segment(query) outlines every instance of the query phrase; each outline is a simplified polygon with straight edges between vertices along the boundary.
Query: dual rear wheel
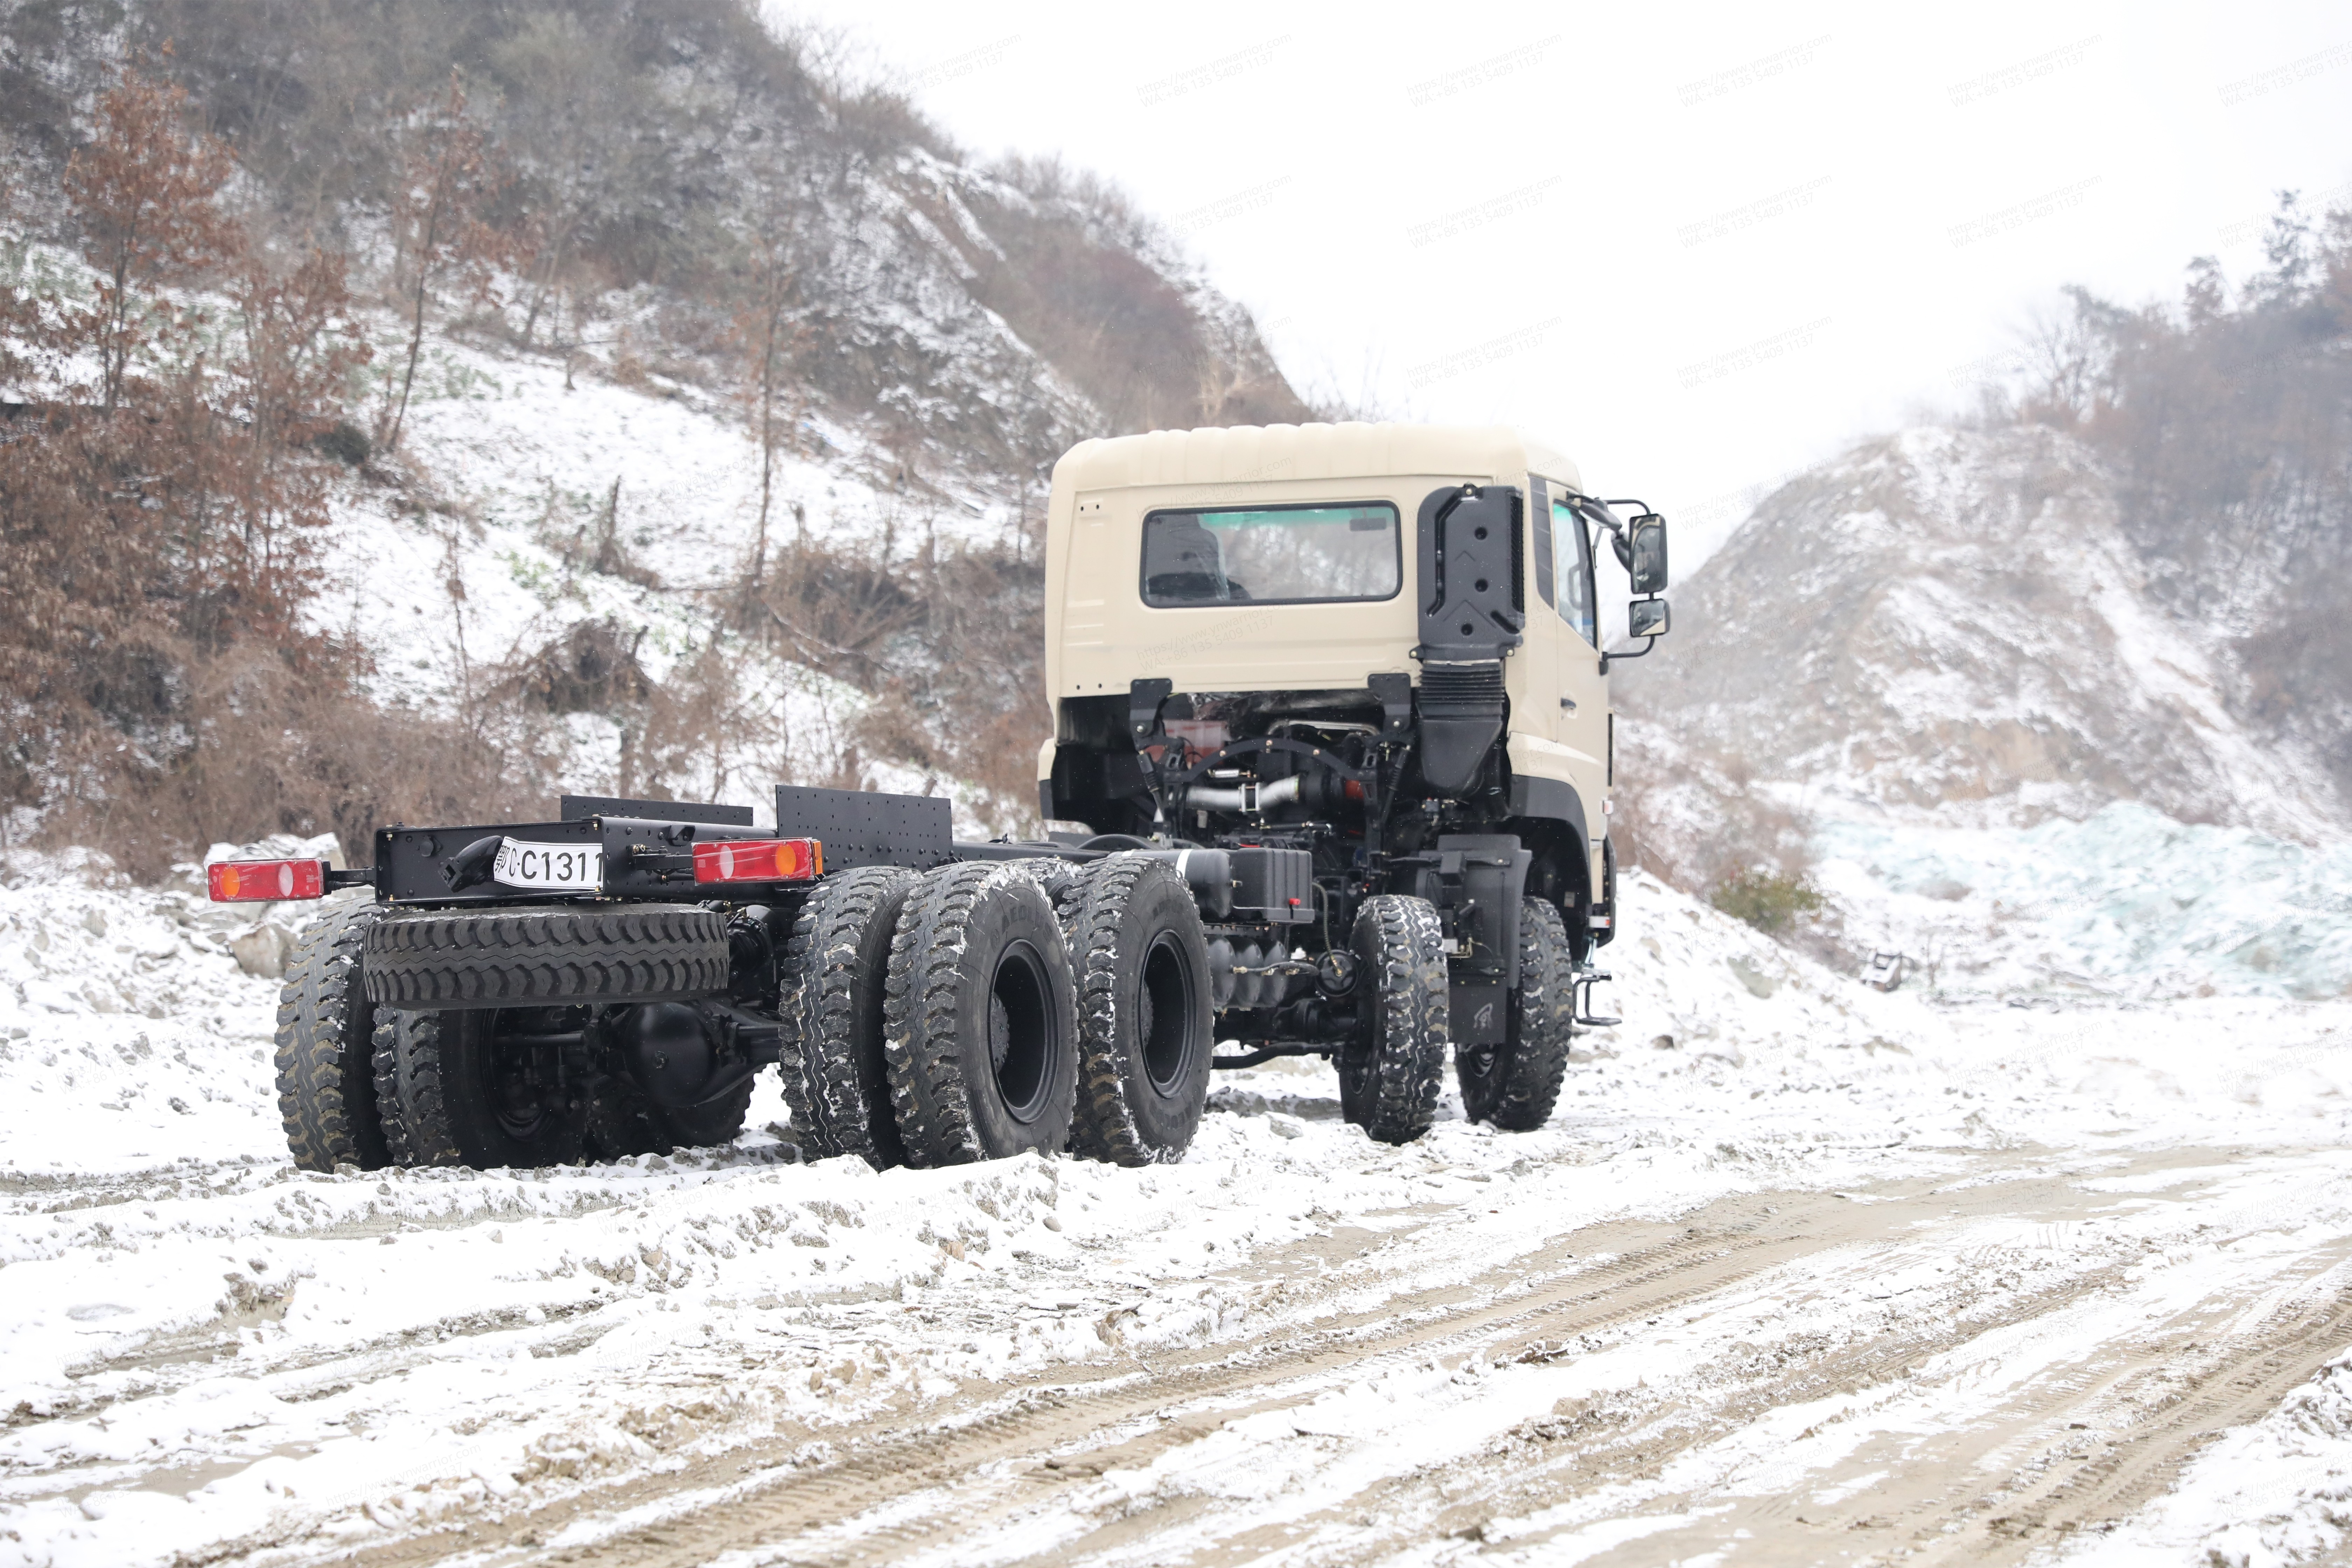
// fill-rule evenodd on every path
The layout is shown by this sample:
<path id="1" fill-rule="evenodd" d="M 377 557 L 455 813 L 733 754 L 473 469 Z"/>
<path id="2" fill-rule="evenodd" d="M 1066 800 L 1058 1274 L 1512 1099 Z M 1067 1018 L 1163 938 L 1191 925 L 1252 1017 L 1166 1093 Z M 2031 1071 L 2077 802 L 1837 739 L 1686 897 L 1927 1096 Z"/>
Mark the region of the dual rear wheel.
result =
<path id="1" fill-rule="evenodd" d="M 676 1109 L 654 1105 L 627 1074 L 582 1073 L 575 1057 L 591 1007 L 614 1001 L 695 995 L 724 987 L 729 967 L 723 921 L 692 906 L 640 906 L 625 910 L 521 909 L 473 917 L 385 910 L 373 902 L 331 903 L 302 933 L 280 993 L 276 1066 L 281 1113 L 295 1164 L 313 1171 L 397 1165 L 542 1166 L 727 1142 L 740 1131 L 751 1093 L 748 1079 L 703 1104 Z"/>
<path id="2" fill-rule="evenodd" d="M 1204 1110 L 1212 1041 L 1208 962 L 1198 912 L 1181 878 L 1160 860 L 1117 854 L 1075 872 L 1055 862 L 969 862 L 923 875 L 875 867 L 833 878 L 804 904 L 788 954 L 786 1095 L 814 1154 L 856 1153 L 877 1164 L 943 1165 L 1065 1149 L 1120 1163 L 1141 1164 L 1181 1158 Z"/>

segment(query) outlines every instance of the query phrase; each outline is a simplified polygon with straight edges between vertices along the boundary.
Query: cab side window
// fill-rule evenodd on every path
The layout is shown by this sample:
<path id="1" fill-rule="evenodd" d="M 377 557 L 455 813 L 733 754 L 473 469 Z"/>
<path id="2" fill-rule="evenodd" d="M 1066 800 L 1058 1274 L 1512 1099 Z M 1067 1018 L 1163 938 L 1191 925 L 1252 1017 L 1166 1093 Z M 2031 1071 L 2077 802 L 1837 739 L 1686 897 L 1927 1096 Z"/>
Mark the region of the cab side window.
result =
<path id="1" fill-rule="evenodd" d="M 1552 556 L 1555 571 L 1555 591 L 1552 597 L 1559 615 L 1589 645 L 1595 642 L 1594 602 L 1590 541 L 1585 523 L 1570 501 L 1556 495 L 1550 501 Z"/>

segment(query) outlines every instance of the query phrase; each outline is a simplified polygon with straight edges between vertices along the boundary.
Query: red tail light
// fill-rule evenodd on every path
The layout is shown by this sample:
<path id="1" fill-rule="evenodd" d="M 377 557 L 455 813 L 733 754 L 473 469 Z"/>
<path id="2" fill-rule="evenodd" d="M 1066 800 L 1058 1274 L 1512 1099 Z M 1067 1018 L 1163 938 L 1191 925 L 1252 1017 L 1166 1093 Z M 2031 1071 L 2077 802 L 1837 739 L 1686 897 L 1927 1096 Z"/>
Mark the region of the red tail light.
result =
<path id="1" fill-rule="evenodd" d="M 774 840 L 736 840 L 696 844 L 693 848 L 695 879 L 698 883 L 763 883 L 813 880 L 823 874 L 823 846 L 814 837 Z"/>
<path id="2" fill-rule="evenodd" d="M 212 901 L 268 901 L 319 899 L 324 895 L 325 862 L 316 859 L 215 862 L 207 868 L 208 895 Z"/>

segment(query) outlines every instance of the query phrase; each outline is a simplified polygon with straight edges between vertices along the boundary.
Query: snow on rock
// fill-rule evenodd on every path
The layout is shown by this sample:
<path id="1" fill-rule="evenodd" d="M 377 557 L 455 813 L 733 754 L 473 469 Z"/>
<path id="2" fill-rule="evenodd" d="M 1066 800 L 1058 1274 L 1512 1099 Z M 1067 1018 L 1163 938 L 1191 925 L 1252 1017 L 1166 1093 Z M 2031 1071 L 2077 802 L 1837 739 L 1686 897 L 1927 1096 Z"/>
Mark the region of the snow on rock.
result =
<path id="1" fill-rule="evenodd" d="M 1864 809 L 1898 822 L 1937 826 L 2028 826 L 2052 816 L 2085 818 L 2114 800 L 2138 801 L 2176 818 L 2248 826 L 2294 837 L 2346 832 L 2352 816 L 2318 760 L 2249 733 L 2231 712 L 2221 634 L 2162 612 L 2117 521 L 2113 485 L 2086 447 L 2048 430 L 1920 427 L 1869 442 L 1778 489 L 1677 594 L 1675 637 L 1661 657 L 1627 667 L 1620 699 L 1664 748 L 1700 765 L 1801 786 L 1814 810 Z"/>
<path id="2" fill-rule="evenodd" d="M 2230 994 L 2326 998 L 2352 994 L 2352 843 L 2302 844 L 2246 828 L 2181 824 L 2137 803 L 2116 803 L 2079 823 L 2055 818 L 2027 828 L 1969 831 L 1869 820 L 1825 821 L 1814 834 L 1822 885 L 1843 912 L 1847 934 L 1910 956 L 1912 980 L 1951 994 L 2064 993 L 2136 997 Z"/>
<path id="3" fill-rule="evenodd" d="M 1913 982 L 1958 996 L 2049 994 L 2139 998 L 2225 994 L 2325 999 L 2352 984 L 2352 812 L 2319 760 L 2249 731 L 2232 710 L 2225 634 L 2161 609 L 2118 522 L 2113 482 L 2082 445 L 2047 430 L 1920 428 L 1872 441 L 1780 488 L 1678 592 L 1676 635 L 1657 658 L 1623 667 L 1621 778 L 1637 796 L 1643 851 L 1696 879 L 1808 842 L 1818 881 L 1857 958 L 1880 950 L 1906 954 Z"/>

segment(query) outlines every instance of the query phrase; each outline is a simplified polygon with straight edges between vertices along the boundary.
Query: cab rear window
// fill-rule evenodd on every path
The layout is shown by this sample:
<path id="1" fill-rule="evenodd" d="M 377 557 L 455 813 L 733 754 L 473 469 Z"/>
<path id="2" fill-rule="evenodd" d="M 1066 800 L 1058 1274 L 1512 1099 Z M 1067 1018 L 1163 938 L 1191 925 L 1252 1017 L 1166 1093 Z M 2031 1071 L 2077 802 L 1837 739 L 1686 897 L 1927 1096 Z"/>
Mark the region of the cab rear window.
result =
<path id="1" fill-rule="evenodd" d="M 1322 603 L 1380 600 L 1394 597 L 1402 586 L 1400 512 L 1388 502 L 1223 510 L 1178 510 L 1151 511 L 1144 521 L 1140 587 L 1145 604 L 1157 607 L 1182 607 L 1237 603 Z"/>

